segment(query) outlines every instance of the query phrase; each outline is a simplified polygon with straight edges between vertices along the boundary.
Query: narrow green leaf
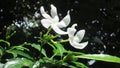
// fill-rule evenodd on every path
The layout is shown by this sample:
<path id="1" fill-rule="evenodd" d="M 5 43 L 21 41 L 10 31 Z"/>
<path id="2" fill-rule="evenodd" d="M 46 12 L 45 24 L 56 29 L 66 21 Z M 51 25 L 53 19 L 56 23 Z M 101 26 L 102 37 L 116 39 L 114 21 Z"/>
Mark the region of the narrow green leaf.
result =
<path id="1" fill-rule="evenodd" d="M 54 50 L 54 53 L 59 53 L 56 55 L 60 55 L 62 57 L 64 52 L 66 52 L 66 51 L 63 46 L 63 45 L 57 42 L 52 43 L 56 46 L 56 50 Z"/>
<path id="2" fill-rule="evenodd" d="M 80 62 L 72 62 L 77 66 L 75 67 L 84 68 L 89 68 L 87 66 Z"/>
<path id="3" fill-rule="evenodd" d="M 4 66 L 4 68 L 22 68 L 24 66 L 28 66 L 26 67 L 32 68 L 33 62 L 32 61 L 25 58 L 16 58 L 14 59 L 13 59 L 7 62 Z"/>
<path id="4" fill-rule="evenodd" d="M 41 53 L 46 57 L 47 57 L 46 52 L 44 48 L 40 48 L 42 47 L 38 44 L 36 44 L 32 43 L 34 44 L 30 44 L 31 46 L 39 51 L 41 51 Z M 41 50 L 41 49 L 42 49 L 43 50 Z"/>
<path id="5" fill-rule="evenodd" d="M 0 45 L 0 56 L 3 55 L 4 50 Z"/>
<path id="6" fill-rule="evenodd" d="M 83 54 L 85 55 L 74 56 L 78 58 L 91 59 L 98 60 L 107 62 L 120 63 L 120 58 L 115 56 L 108 55 L 104 54 Z"/>
<path id="7" fill-rule="evenodd" d="M 40 66 L 40 62 L 38 61 L 36 61 L 32 68 L 38 68 Z"/>
<path id="8" fill-rule="evenodd" d="M 25 47 L 18 45 L 20 46 L 13 46 L 12 49 L 15 49 L 25 51 L 23 50 L 29 51 L 29 49 Z"/>
<path id="9" fill-rule="evenodd" d="M 10 42 L 6 41 L 2 39 L 0 39 L 0 44 L 2 42 L 8 44 L 6 45 L 10 46 Z"/>
<path id="10" fill-rule="evenodd" d="M 48 42 L 48 43 L 55 51 L 56 47 L 54 45 Z"/>
<path id="11" fill-rule="evenodd" d="M 19 50 L 7 50 L 8 53 L 12 53 L 14 57 L 17 57 L 17 55 L 20 55 L 29 59 L 33 59 L 31 56 L 24 52 Z"/>
<path id="12" fill-rule="evenodd" d="M 65 62 L 61 65 L 71 68 L 77 68 L 77 67 L 68 63 Z"/>

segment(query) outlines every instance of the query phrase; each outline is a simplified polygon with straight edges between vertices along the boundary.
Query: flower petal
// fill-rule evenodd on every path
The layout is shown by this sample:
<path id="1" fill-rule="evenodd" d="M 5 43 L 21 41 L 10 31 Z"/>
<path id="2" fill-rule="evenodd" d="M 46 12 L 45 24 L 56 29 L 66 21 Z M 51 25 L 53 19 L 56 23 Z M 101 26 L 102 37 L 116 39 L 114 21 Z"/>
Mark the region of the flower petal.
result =
<path id="1" fill-rule="evenodd" d="M 88 41 L 86 42 L 81 43 L 75 42 L 74 41 L 72 46 L 77 49 L 82 49 L 86 47 L 88 43 Z"/>
<path id="2" fill-rule="evenodd" d="M 57 26 L 60 28 L 66 27 L 66 24 L 62 21 L 58 23 L 57 22 Z"/>
<path id="3" fill-rule="evenodd" d="M 68 35 L 69 37 L 73 37 L 76 31 L 75 26 L 77 26 L 77 24 L 73 24 L 70 28 L 67 29 Z"/>
<path id="4" fill-rule="evenodd" d="M 55 16 L 59 16 L 57 14 L 57 8 L 53 5 L 51 3 L 51 15 L 54 19 Z"/>
<path id="5" fill-rule="evenodd" d="M 47 19 L 43 19 L 42 18 L 41 23 L 45 28 L 49 28 L 51 24 L 51 21 Z"/>
<path id="6" fill-rule="evenodd" d="M 85 30 L 79 30 L 76 34 L 73 40 L 77 42 L 79 42 L 83 39 L 85 32 Z"/>
<path id="7" fill-rule="evenodd" d="M 54 23 L 58 23 L 59 21 L 59 19 L 56 15 L 52 20 Z"/>
<path id="8" fill-rule="evenodd" d="M 53 30 L 57 33 L 63 35 L 68 33 L 62 30 L 58 27 L 57 28 L 56 24 L 52 24 L 51 26 Z"/>
<path id="9" fill-rule="evenodd" d="M 76 29 L 75 28 L 77 25 L 78 24 L 74 24 L 70 27 L 72 28 Z"/>
<path id="10" fill-rule="evenodd" d="M 68 11 L 66 16 L 62 19 L 60 23 L 65 23 L 65 26 L 64 27 L 68 26 L 70 22 L 71 18 L 70 20 L 70 16 L 69 11 Z"/>
<path id="11" fill-rule="evenodd" d="M 43 6 L 41 6 L 40 11 L 43 17 L 47 19 L 52 19 L 51 16 L 46 13 Z"/>
<path id="12" fill-rule="evenodd" d="M 43 6 L 40 7 L 41 14 L 45 14 L 46 13 Z"/>

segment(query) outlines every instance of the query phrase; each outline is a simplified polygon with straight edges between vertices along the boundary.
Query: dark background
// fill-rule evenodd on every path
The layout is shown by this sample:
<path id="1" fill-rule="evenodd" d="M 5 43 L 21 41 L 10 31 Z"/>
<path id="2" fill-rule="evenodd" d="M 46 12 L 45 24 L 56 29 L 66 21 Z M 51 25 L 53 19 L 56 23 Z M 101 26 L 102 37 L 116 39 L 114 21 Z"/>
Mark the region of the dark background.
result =
<path id="1" fill-rule="evenodd" d="M 88 40 L 89 41 L 89 45 L 84 49 L 79 51 L 82 51 L 86 53 L 98 53 L 96 54 L 103 53 L 108 54 L 120 57 L 120 19 L 120 0 L 0 0 L 0 36 L 1 38 L 4 32 L 3 26 L 7 26 L 14 22 L 12 21 L 17 21 L 22 20 L 24 16 L 31 17 L 33 16 L 35 11 L 39 11 L 40 6 L 43 5 L 47 11 L 48 10 L 50 9 L 50 4 L 52 4 L 56 6 L 58 10 L 59 15 L 62 19 L 65 16 L 67 11 L 70 10 L 71 20 L 71 24 L 76 23 L 78 23 L 78 25 L 77 29 L 85 29 L 86 31 L 85 37 L 84 40 Z M 116 68 L 120 68 L 120 64 L 109 63 L 98 61 L 91 65 L 90 64 L 90 68 L 107 68 L 111 67 Z M 21 34 L 21 38 L 24 37 L 22 33 Z M 34 30 L 34 33 L 37 32 L 37 28 L 35 32 Z M 19 37 L 15 38 L 18 39 L 19 39 Z M 26 40 L 30 40 L 32 39 L 28 39 Z M 23 39 L 21 42 L 24 41 Z"/>

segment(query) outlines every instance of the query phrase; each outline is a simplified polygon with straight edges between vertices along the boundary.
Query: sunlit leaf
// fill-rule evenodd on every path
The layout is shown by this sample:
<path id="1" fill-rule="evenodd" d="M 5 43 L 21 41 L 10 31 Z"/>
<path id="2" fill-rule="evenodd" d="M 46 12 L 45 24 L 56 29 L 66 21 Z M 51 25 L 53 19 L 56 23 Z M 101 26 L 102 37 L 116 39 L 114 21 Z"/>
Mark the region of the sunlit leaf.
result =
<path id="1" fill-rule="evenodd" d="M 25 47 L 18 45 L 20 46 L 13 46 L 12 49 L 15 49 L 25 51 L 23 50 L 29 51 L 29 49 Z"/>
<path id="2" fill-rule="evenodd" d="M 87 66 L 80 62 L 72 62 L 77 66 L 75 67 L 84 68 L 89 68 Z"/>
<path id="3" fill-rule="evenodd" d="M 31 68 L 32 68 L 33 62 L 32 61 L 25 58 L 15 58 L 15 59 L 8 61 L 4 66 L 4 68 L 21 68 L 25 66 Z"/>
<path id="4" fill-rule="evenodd" d="M 63 45 L 57 42 L 52 43 L 56 46 L 56 50 L 54 50 L 54 53 L 58 53 L 56 54 L 59 55 L 62 57 L 64 52 L 66 52 L 66 51 L 63 46 Z"/>
<path id="5" fill-rule="evenodd" d="M 36 61 L 32 68 L 38 68 L 40 64 L 40 62 L 38 61 Z"/>
<path id="6" fill-rule="evenodd" d="M 0 46 L 0 56 L 4 54 L 3 53 L 4 49 Z"/>
<path id="7" fill-rule="evenodd" d="M 54 45 L 48 42 L 48 43 L 55 51 L 56 47 Z"/>
<path id="8" fill-rule="evenodd" d="M 120 58 L 115 56 L 108 55 L 104 54 L 86 54 L 77 56 L 74 57 L 86 59 L 91 59 L 103 61 L 108 62 L 120 63 Z"/>
<path id="9" fill-rule="evenodd" d="M 19 50 L 14 50 L 10 49 L 12 50 L 7 50 L 8 53 L 12 53 L 14 57 L 17 57 L 17 55 L 23 56 L 30 59 L 33 59 L 31 56 L 24 52 Z"/>
<path id="10" fill-rule="evenodd" d="M 47 57 L 46 52 L 44 48 L 40 48 L 42 47 L 38 44 L 33 44 L 35 43 L 29 45 L 31 45 L 31 46 L 39 51 L 41 51 L 42 54 Z"/>
<path id="11" fill-rule="evenodd" d="M 10 46 L 10 42 L 0 39 L 0 44 L 2 42 L 8 44 L 6 45 Z"/>
<path id="12" fill-rule="evenodd" d="M 68 63 L 65 62 L 61 65 L 71 68 L 77 68 L 77 67 Z"/>
<path id="13" fill-rule="evenodd" d="M 4 66 L 4 64 L 2 63 L 0 63 L 0 68 L 3 68 Z"/>

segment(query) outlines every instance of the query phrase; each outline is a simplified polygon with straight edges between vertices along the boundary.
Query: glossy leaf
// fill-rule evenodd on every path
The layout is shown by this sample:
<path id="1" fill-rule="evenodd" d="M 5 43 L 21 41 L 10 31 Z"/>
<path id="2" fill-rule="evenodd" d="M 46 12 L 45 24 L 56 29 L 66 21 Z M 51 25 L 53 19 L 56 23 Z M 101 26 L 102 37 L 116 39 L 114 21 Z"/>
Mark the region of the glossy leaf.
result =
<path id="1" fill-rule="evenodd" d="M 35 43 L 31 44 L 31 46 L 39 51 L 41 51 L 41 53 L 45 56 L 47 57 L 46 52 L 44 48 L 40 48 L 42 47 L 38 44 L 33 44 Z M 41 49 L 42 49 L 43 50 L 41 50 Z"/>
<path id="2" fill-rule="evenodd" d="M 87 66 L 80 62 L 72 62 L 77 66 L 75 67 L 82 68 L 89 68 Z"/>
<path id="3" fill-rule="evenodd" d="M 86 59 L 91 59 L 103 61 L 108 62 L 120 63 L 120 58 L 115 56 L 108 55 L 104 54 L 86 54 L 77 56 L 74 57 Z"/>
<path id="4" fill-rule="evenodd" d="M 0 39 L 0 44 L 2 42 L 8 45 L 9 46 L 10 46 L 10 42 L 6 41 L 2 39 Z"/>
<path id="5" fill-rule="evenodd" d="M 3 55 L 4 50 L 0 45 L 0 56 Z"/>
<path id="6" fill-rule="evenodd" d="M 61 65 L 71 68 L 77 68 L 77 67 L 68 63 L 65 62 Z"/>
<path id="7" fill-rule="evenodd" d="M 25 66 L 26 67 L 32 68 L 33 62 L 32 61 L 25 58 L 15 58 L 15 59 L 8 61 L 4 66 L 4 68 L 21 68 Z"/>
<path id="8" fill-rule="evenodd" d="M 40 62 L 38 61 L 36 61 L 32 68 L 38 68 L 40 64 Z"/>
<path id="9" fill-rule="evenodd" d="M 17 57 L 17 55 L 23 56 L 29 59 L 33 59 L 31 56 L 24 52 L 19 50 L 7 50 L 8 53 L 12 53 L 14 57 Z"/>
<path id="10" fill-rule="evenodd" d="M 54 54 L 59 55 L 62 57 L 64 52 L 66 52 L 66 51 L 63 46 L 63 45 L 57 42 L 52 43 L 56 46 L 56 49 L 54 50 Z"/>
<path id="11" fill-rule="evenodd" d="M 16 49 L 18 50 L 25 51 L 23 50 L 29 51 L 29 49 L 20 45 L 18 46 L 13 46 L 12 49 Z"/>

